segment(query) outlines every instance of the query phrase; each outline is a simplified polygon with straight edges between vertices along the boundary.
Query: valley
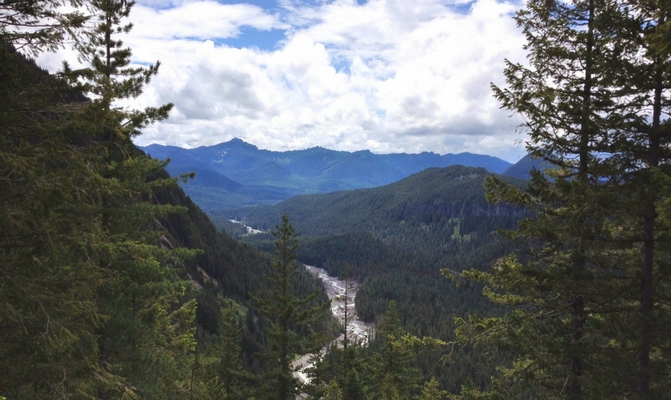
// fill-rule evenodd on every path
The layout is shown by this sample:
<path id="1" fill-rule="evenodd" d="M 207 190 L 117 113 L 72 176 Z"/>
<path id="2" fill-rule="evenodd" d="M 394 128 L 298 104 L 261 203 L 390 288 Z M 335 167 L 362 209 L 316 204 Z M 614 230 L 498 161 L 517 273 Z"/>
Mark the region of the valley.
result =
<path id="1" fill-rule="evenodd" d="M 371 324 L 379 325 L 392 301 L 396 304 L 401 325 L 411 334 L 420 337 L 430 337 L 449 342 L 454 340 L 454 318 L 464 318 L 473 311 L 495 316 L 502 311 L 493 306 L 481 295 L 481 286 L 448 279 L 447 275 L 471 269 L 486 270 L 513 245 L 504 242 L 496 233 L 497 228 L 514 227 L 517 221 L 528 214 L 509 205 L 486 203 L 483 184 L 490 173 L 482 168 L 452 166 L 444 168 L 431 168 L 391 184 L 375 188 L 294 197 L 274 206 L 243 208 L 221 215 L 220 219 L 233 219 L 261 231 L 268 232 L 282 215 L 287 215 L 299 234 L 298 258 L 301 262 L 319 269 L 314 269 L 326 284 L 327 293 L 333 298 L 343 287 L 343 280 L 346 275 L 358 283 L 354 302 L 358 318 L 363 325 L 358 331 L 360 336 Z M 483 384 L 493 371 L 493 364 L 472 349 L 458 348 L 453 351 L 454 363 L 439 363 L 440 357 L 422 356 L 417 362 L 424 374 L 433 373 L 447 389 L 455 390 L 467 379 L 474 379 L 470 371 L 477 365 L 477 381 Z M 273 238 L 267 233 L 249 235 L 241 231 L 237 238 L 264 251 L 273 251 Z M 525 181 L 503 176 L 497 176 L 512 184 L 522 186 Z M 333 305 L 336 312 L 341 305 Z"/>
<path id="2" fill-rule="evenodd" d="M 308 265 L 304 265 L 307 271 L 321 280 L 328 296 L 331 301 L 331 312 L 343 326 L 347 329 L 348 341 L 362 345 L 366 345 L 374 333 L 374 328 L 372 324 L 361 320 L 356 314 L 356 308 L 355 299 L 360 286 L 358 282 L 350 279 L 342 280 L 332 276 L 324 269 Z M 344 339 L 344 332 L 335 341 L 341 344 Z M 347 319 L 345 315 L 347 312 Z"/>

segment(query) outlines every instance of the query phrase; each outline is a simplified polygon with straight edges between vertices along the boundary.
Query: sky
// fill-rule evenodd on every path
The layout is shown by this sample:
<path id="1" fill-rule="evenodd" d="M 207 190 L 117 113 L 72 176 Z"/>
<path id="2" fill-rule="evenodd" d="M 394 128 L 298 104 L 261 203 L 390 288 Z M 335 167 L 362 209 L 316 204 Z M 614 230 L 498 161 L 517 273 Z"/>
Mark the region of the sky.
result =
<path id="1" fill-rule="evenodd" d="M 525 136 L 515 130 L 522 120 L 507 110 L 501 110 L 489 85 L 506 86 L 503 74 L 506 60 L 525 63 L 524 40 L 512 17 L 522 5 L 522 0 L 280 0 L 274 1 L 138 0 L 129 18 L 134 30 L 120 38 L 133 51 L 133 62 L 145 66 L 160 60 L 161 68 L 141 96 L 126 105 L 136 108 L 174 103 L 170 119 L 147 128 L 135 141 L 139 146 L 154 143 L 190 148 L 217 144 L 237 137 L 262 149 L 285 151 L 319 146 L 335 150 L 354 151 L 366 149 L 378 154 L 433 152 L 441 154 L 466 152 L 493 155 L 513 163 L 523 156 Z M 42 54 L 37 62 L 54 72 L 64 59 L 77 63 L 74 53 Z"/>

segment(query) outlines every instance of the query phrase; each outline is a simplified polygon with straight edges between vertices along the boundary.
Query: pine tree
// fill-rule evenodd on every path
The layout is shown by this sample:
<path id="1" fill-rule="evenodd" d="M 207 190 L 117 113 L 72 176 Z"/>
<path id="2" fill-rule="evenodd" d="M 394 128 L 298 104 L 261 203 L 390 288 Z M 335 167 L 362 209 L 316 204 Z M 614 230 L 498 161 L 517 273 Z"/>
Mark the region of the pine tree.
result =
<path id="1" fill-rule="evenodd" d="M 307 362 L 308 365 L 303 370 L 309 382 L 302 387 L 303 392 L 312 398 L 319 399 L 325 395 L 327 387 L 326 382 L 330 371 L 331 365 L 321 348 L 317 352 L 310 355 Z"/>
<path id="2" fill-rule="evenodd" d="M 365 361 L 355 346 L 350 346 L 345 350 L 343 348 L 342 358 L 338 371 L 339 375 L 337 380 L 343 392 L 343 397 L 347 399 L 360 398 L 364 398 L 365 391 L 365 387 L 364 383 L 365 379 L 366 369 Z"/>
<path id="3" fill-rule="evenodd" d="M 350 344 L 351 339 L 349 337 L 349 325 L 352 321 L 352 311 L 350 310 L 352 303 L 350 303 L 350 297 L 353 297 L 352 292 L 354 291 L 354 287 L 348 271 L 348 266 L 344 272 L 345 284 L 345 288 L 343 296 L 343 303 L 342 307 L 343 317 L 343 339 L 342 344 L 344 353 L 347 353 L 347 350 Z"/>
<path id="4" fill-rule="evenodd" d="M 276 239 L 272 263 L 272 273 L 266 278 L 273 287 L 267 299 L 256 297 L 254 299 L 263 315 L 271 321 L 266 331 L 269 347 L 263 356 L 267 364 L 268 370 L 264 377 L 265 387 L 262 394 L 263 398 L 282 400 L 293 399 L 298 392 L 299 385 L 293 374 L 292 364 L 294 355 L 315 352 L 322 346 L 324 341 L 319 332 L 311 331 L 317 323 L 324 319 L 330 303 L 313 304 L 320 293 L 316 292 L 305 298 L 298 298 L 292 287 L 292 278 L 297 266 L 297 235 L 287 216 L 283 214 L 281 225 L 276 225 L 273 235 Z M 300 333 L 304 328 L 308 329 L 306 333 Z"/>
<path id="5" fill-rule="evenodd" d="M 445 392 L 440 389 L 438 381 L 432 377 L 430 381 L 425 382 L 424 387 L 423 385 L 421 396 L 418 398 L 421 400 L 439 400 L 445 397 Z"/>
<path id="6" fill-rule="evenodd" d="M 72 40 L 76 42 L 80 36 L 87 34 L 85 27 L 88 18 L 82 9 L 85 1 L 79 0 L 15 0 L 0 3 L 0 45 L 4 46 L 8 45 L 32 55 L 47 51 L 54 51 L 63 46 L 64 40 Z"/>
<path id="7" fill-rule="evenodd" d="M 397 387 L 397 383 L 394 382 L 393 374 L 389 373 L 384 375 L 383 379 L 378 386 L 378 392 L 369 397 L 370 399 L 389 400 L 401 400 L 402 398 Z"/>
<path id="8" fill-rule="evenodd" d="M 337 381 L 331 381 L 326 390 L 326 392 L 323 398 L 325 400 L 342 400 L 344 399 L 342 391 L 336 382 Z"/>
<path id="9" fill-rule="evenodd" d="M 4 179 L 0 181 L 2 248 L 0 335 L 3 344 L 0 351 L 1 392 L 15 398 L 92 397 L 132 396 L 140 391 L 144 398 L 183 398 L 188 378 L 189 355 L 193 349 L 195 302 L 183 300 L 185 285 L 178 277 L 175 269 L 195 252 L 173 248 L 157 222 L 160 217 L 183 209 L 153 204 L 155 190 L 176 186 L 175 179 L 156 179 L 165 163 L 140 155 L 129 139 L 147 124 L 165 118 L 170 105 L 136 112 L 115 106 L 117 100 L 137 96 L 158 67 L 153 66 L 146 70 L 128 67 L 131 53 L 112 37 L 131 28 L 117 28 L 122 18 L 128 15 L 132 2 L 104 1 L 87 2 L 98 21 L 93 32 L 85 32 L 77 46 L 93 67 L 78 71 L 64 70 L 57 79 L 33 67 L 5 44 L 11 42 L 35 53 L 60 46 L 67 32 L 80 28 L 87 19 L 78 9 L 68 15 L 60 13 L 58 6 L 68 4 L 79 6 L 84 2 L 15 1 L 1 4 L 3 22 L 0 28 L 3 114 L 0 156 Z M 92 101 L 83 97 L 82 92 L 91 95 Z M 22 31 L 25 25 L 35 28 Z"/>
<path id="10" fill-rule="evenodd" d="M 543 158 L 555 168 L 546 175 L 536 172 L 524 193 L 492 178 L 489 182 L 489 200 L 506 202 L 535 211 L 534 218 L 521 221 L 517 231 L 506 233 L 507 238 L 529 250 L 499 260 L 490 272 L 471 271 L 465 275 L 485 283 L 485 293 L 493 302 L 509 306 L 511 310 L 502 318 L 471 318 L 470 322 L 461 321 L 460 335 L 481 344 L 490 343 L 501 349 L 513 350 L 518 358 L 511 367 L 502 368 L 503 387 L 512 397 L 519 396 L 529 386 L 538 397 L 592 398 L 630 396 L 632 392 L 631 377 L 631 337 L 621 332 L 631 332 L 632 299 L 636 292 L 635 249 L 628 238 L 633 194 L 623 183 L 638 162 L 631 157 L 632 130 L 640 124 L 641 107 L 631 81 L 632 62 L 640 51 L 637 19 L 622 4 L 612 1 L 586 0 L 567 3 L 551 1 L 531 1 L 515 18 L 527 37 L 530 67 L 508 63 L 505 73 L 508 86 L 503 89 L 494 87 L 495 95 L 503 107 L 519 113 L 525 118 L 524 130 L 530 137 L 527 147 L 534 156 Z"/>
<path id="11" fill-rule="evenodd" d="M 638 123 L 629 131 L 629 139 L 623 148 L 624 158 L 630 167 L 624 182 L 628 195 L 632 197 L 631 209 L 626 210 L 631 219 L 629 239 L 637 246 L 642 245 L 642 259 L 635 259 L 633 272 L 640 284 L 638 317 L 633 323 L 640 328 L 638 335 L 638 350 L 636 356 L 638 361 L 637 392 L 639 398 L 656 398 L 667 393 L 668 364 L 660 354 L 669 344 L 667 332 L 671 327 L 671 314 L 666 305 L 671 295 L 671 289 L 668 284 L 669 245 L 664 240 L 669 236 L 659 218 L 659 204 L 667 180 L 663 177 L 671 175 L 668 165 L 671 158 L 668 114 L 671 107 L 668 82 L 671 77 L 671 54 L 668 44 L 668 29 L 671 12 L 666 1 L 637 1 L 630 4 L 632 15 L 636 17 L 638 39 L 637 43 L 640 47 L 639 57 L 632 58 L 630 73 L 626 78 L 631 84 L 635 99 L 632 103 L 636 108 Z"/>
<path id="12" fill-rule="evenodd" d="M 379 343 L 379 347 L 371 360 L 372 383 L 369 392 L 368 398 L 374 399 L 412 398 L 419 388 L 419 371 L 416 365 L 416 357 L 410 345 L 404 341 L 405 332 L 402 327 L 399 312 L 395 302 L 391 300 L 380 324 L 377 328 L 376 339 Z"/>
<path id="13" fill-rule="evenodd" d="M 223 308 L 218 329 L 218 340 L 213 347 L 213 355 L 219 358 L 215 382 L 210 382 L 210 391 L 214 393 L 212 398 L 221 398 L 233 400 L 246 400 L 249 396 L 249 383 L 253 380 L 253 376 L 245 370 L 242 363 L 241 354 L 242 328 L 240 324 L 241 320 L 233 306 L 229 304 L 228 308 Z"/>
<path id="14" fill-rule="evenodd" d="M 175 179 L 158 177 L 166 162 L 154 160 L 139 152 L 131 141 L 146 125 L 167 118 L 171 104 L 143 110 L 134 110 L 118 106 L 119 101 L 139 96 L 146 83 L 158 72 L 158 63 L 145 68 L 130 65 L 131 50 L 124 47 L 120 37 L 133 27 L 122 22 L 129 14 L 134 3 L 109 0 L 92 0 L 89 5 L 95 23 L 87 42 L 80 47 L 84 59 L 90 61 L 90 67 L 72 72 L 66 64 L 62 75 L 93 99 L 82 112 L 88 123 L 77 144 L 96 153 L 98 157 L 97 170 L 108 189 L 98 199 L 99 223 L 105 237 L 98 253 L 98 263 L 105 276 L 105 283 L 98 288 L 98 310 L 107 319 L 98 329 L 99 384 L 96 390 L 101 397 L 142 392 L 143 398 L 182 398 L 189 389 L 189 358 L 195 346 L 193 321 L 195 317 L 195 301 L 184 302 L 186 283 L 179 278 L 176 272 L 186 259 L 195 255 L 194 251 L 173 248 L 157 220 L 172 213 L 187 211 L 183 208 L 156 204 L 154 192 L 178 185 Z"/>

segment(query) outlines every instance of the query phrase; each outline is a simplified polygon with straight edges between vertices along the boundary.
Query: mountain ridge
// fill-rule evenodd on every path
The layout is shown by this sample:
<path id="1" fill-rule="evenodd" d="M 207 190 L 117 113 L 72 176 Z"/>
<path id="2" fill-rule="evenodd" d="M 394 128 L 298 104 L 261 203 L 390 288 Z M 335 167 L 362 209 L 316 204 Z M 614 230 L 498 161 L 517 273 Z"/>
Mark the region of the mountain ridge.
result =
<path id="1" fill-rule="evenodd" d="M 411 224 L 417 227 L 426 226 L 436 223 L 443 224 L 467 214 L 485 224 L 490 214 L 511 213 L 511 221 L 521 217 L 520 211 L 509 205 L 493 204 L 486 201 L 484 183 L 486 177 L 492 175 L 487 169 L 455 165 L 442 168 L 429 168 L 398 181 L 380 187 L 296 196 L 271 206 L 244 208 L 230 211 L 221 215 L 243 221 L 257 229 L 266 230 L 272 228 L 279 215 L 286 214 L 292 218 L 293 223 L 303 234 L 316 235 L 342 234 L 353 231 L 375 232 L 369 225 L 370 221 L 386 221 L 380 228 L 384 231 L 394 228 L 401 222 L 408 228 Z M 517 178 L 496 174 L 498 178 L 518 186 L 524 185 L 525 181 Z"/>
<path id="2" fill-rule="evenodd" d="M 166 170 L 173 176 L 195 172 L 196 177 L 183 187 L 199 206 L 209 212 L 255 205 L 272 205 L 296 195 L 322 193 L 345 190 L 376 187 L 395 182 L 427 168 L 457 165 L 486 168 L 490 172 L 503 174 L 512 164 L 492 156 L 464 153 L 440 155 L 434 152 L 378 154 L 365 150 L 352 152 L 332 150 L 317 146 L 302 150 L 279 151 L 263 150 L 236 137 L 229 141 L 210 146 L 202 146 L 191 149 L 153 144 L 141 148 L 155 158 L 172 159 Z"/>

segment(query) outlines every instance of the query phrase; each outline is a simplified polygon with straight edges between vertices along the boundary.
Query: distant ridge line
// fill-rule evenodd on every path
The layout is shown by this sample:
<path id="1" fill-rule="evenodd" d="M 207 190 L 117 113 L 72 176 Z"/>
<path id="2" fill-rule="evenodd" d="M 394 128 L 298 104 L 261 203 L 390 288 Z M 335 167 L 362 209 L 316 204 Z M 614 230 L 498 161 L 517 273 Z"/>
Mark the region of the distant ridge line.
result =
<path id="1" fill-rule="evenodd" d="M 302 150 L 276 151 L 261 149 L 237 137 L 227 142 L 188 149 L 175 146 L 153 144 L 141 148 L 155 158 L 172 160 L 167 169 L 172 176 L 193 172 L 197 175 L 183 188 L 196 203 L 206 211 L 222 210 L 238 208 L 244 205 L 272 205 L 296 195 L 322 193 L 346 190 L 377 187 L 392 183 L 431 167 L 444 167 L 455 165 L 484 168 L 493 173 L 503 173 L 513 165 L 494 156 L 465 153 L 439 155 L 434 152 L 378 154 L 365 150 L 351 152 L 326 149 L 322 147 L 314 147 Z"/>

